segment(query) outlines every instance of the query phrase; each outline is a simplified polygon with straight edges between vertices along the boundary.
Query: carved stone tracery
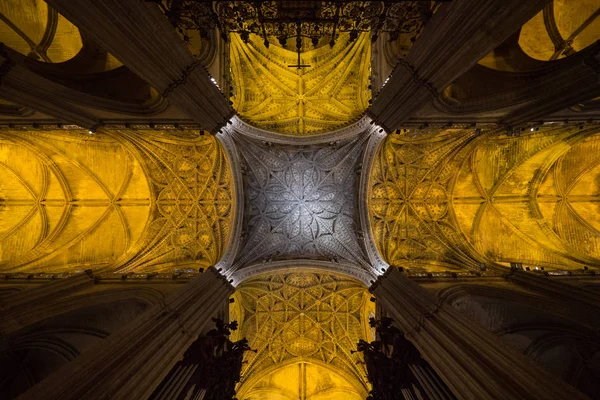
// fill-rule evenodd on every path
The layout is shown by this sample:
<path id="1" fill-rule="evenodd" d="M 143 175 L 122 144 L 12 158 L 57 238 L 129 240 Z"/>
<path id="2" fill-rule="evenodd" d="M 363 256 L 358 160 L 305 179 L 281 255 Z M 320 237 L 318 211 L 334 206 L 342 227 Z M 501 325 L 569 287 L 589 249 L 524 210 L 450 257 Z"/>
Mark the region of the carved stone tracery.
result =
<path id="1" fill-rule="evenodd" d="M 190 263 L 195 268 L 214 265 L 224 252 L 230 238 L 230 226 L 234 205 L 231 170 L 222 148 L 213 136 L 195 136 L 186 139 L 152 131 L 107 131 L 91 136 L 80 129 L 42 132 L 4 131 L 0 134 L 0 262 L 4 272 L 69 272 L 87 267 L 123 272 L 172 272 Z"/>
<path id="2" fill-rule="evenodd" d="M 242 150 L 245 194 L 244 245 L 234 266 L 234 270 L 257 260 L 265 261 L 298 258 L 337 261 L 346 261 L 357 265 L 368 266 L 364 251 L 359 243 L 356 231 L 359 225 L 357 221 L 357 168 L 366 137 L 364 136 L 339 146 L 323 146 L 301 147 L 260 144 L 237 135 L 235 139 Z"/>
<path id="3" fill-rule="evenodd" d="M 302 271 L 258 276 L 243 283 L 235 295 L 235 300 L 230 309 L 230 319 L 235 318 L 240 322 L 239 337 L 247 337 L 250 346 L 258 353 L 246 353 L 238 395 L 243 395 L 250 392 L 259 379 L 277 367 L 296 362 L 316 363 L 325 367 L 340 371 L 349 379 L 364 398 L 366 394 L 366 371 L 358 356 L 351 353 L 358 339 L 371 339 L 367 320 L 373 311 L 374 304 L 369 301 L 369 294 L 364 287 L 356 281 L 336 275 Z M 274 379 L 270 384 L 285 384 Z"/>
<path id="4" fill-rule="evenodd" d="M 333 130 L 352 122 L 361 116 L 367 108 L 370 97 L 369 78 L 370 43 L 368 34 L 361 34 L 356 41 L 348 43 L 348 34 L 343 34 L 331 50 L 328 45 L 300 53 L 302 62 L 312 67 L 303 69 L 291 68 L 287 66 L 298 62 L 296 52 L 280 47 L 274 42 L 268 49 L 254 37 L 246 44 L 235 34 L 231 34 L 231 55 L 232 71 L 235 90 L 233 98 L 234 107 L 243 119 L 251 124 L 261 128 L 290 135 L 302 136 L 320 134 Z"/>
<path id="5" fill-rule="evenodd" d="M 451 130 L 424 131 L 414 138 L 411 132 L 388 136 L 379 151 L 373 173 L 368 203 L 373 234 L 383 257 L 390 264 L 407 268 L 413 273 L 434 273 L 446 270 L 468 270 L 479 271 L 481 263 L 522 263 L 531 268 L 562 269 L 581 269 L 585 266 L 597 267 L 600 263 L 600 241 L 598 219 L 598 159 L 596 149 L 599 145 L 597 126 L 582 131 L 575 126 L 543 127 L 540 132 L 525 132 L 519 137 L 487 134 L 479 136 L 472 131 L 454 135 Z"/>

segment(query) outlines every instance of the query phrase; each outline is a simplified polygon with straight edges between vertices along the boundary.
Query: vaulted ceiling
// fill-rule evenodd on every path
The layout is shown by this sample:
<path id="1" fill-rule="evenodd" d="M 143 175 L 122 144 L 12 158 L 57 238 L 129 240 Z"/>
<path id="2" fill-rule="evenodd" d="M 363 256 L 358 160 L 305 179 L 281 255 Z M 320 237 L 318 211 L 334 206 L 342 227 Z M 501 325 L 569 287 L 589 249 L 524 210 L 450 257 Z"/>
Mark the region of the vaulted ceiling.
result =
<path id="1" fill-rule="evenodd" d="M 576 126 L 549 126 L 533 132 L 527 132 L 518 137 L 493 134 L 476 135 L 475 129 L 431 129 L 388 136 L 380 148 L 373 169 L 368 201 L 374 238 L 386 262 L 416 273 L 469 270 L 480 271 L 482 265 L 497 263 L 522 263 L 533 268 L 560 269 L 581 269 L 585 266 L 600 267 L 600 255 L 598 251 L 599 229 L 600 158 L 596 149 L 600 139 L 600 127 L 581 129 Z"/>
<path id="2" fill-rule="evenodd" d="M 243 283 L 234 296 L 235 301 L 230 308 L 230 318 L 239 321 L 241 328 L 234 338 L 247 338 L 252 349 L 257 351 L 247 353 L 242 371 L 242 378 L 237 391 L 238 396 L 245 399 L 262 398 L 289 400 L 301 398 L 316 400 L 332 399 L 341 396 L 349 400 L 366 398 L 367 386 L 365 365 L 359 362 L 361 357 L 352 353 L 359 338 L 372 340 L 373 334 L 368 324 L 369 318 L 375 315 L 374 303 L 369 301 L 370 295 L 361 283 L 343 276 L 300 268 L 294 270 L 257 276 Z"/>
<path id="3" fill-rule="evenodd" d="M 598 4 L 592 0 L 553 0 L 524 16 L 517 25 L 495 19 L 493 30 L 481 24 L 476 41 L 453 33 L 481 18 L 457 18 L 445 2 L 440 19 L 414 43 L 408 36 L 392 41 L 389 35 L 340 35 L 331 47 L 322 40 L 300 39 L 300 53 L 274 39 L 230 35 L 226 42 L 215 32 L 183 42 L 155 3 L 144 1 L 87 2 L 85 11 L 76 9 L 74 0 L 47 0 L 71 19 L 74 24 L 43 2 L 10 0 L 0 8 L 0 88 L 0 273 L 11 275 L 72 273 L 91 268 L 98 274 L 170 274 L 210 267 L 222 273 L 237 289 L 230 307 L 230 318 L 241 323 L 237 338 L 246 337 L 255 352 L 246 353 L 238 395 L 245 399 L 359 399 L 367 397 L 366 371 L 352 352 L 358 339 L 373 339 L 367 321 L 376 311 L 366 288 L 391 265 L 417 277 L 500 274 L 496 268 L 516 263 L 558 274 L 600 266 L 600 112 L 593 94 L 598 95 Z M 127 13 L 114 10 L 135 10 L 136 24 Z"/>
<path id="4" fill-rule="evenodd" d="M 263 145 L 236 134 L 235 140 L 241 152 L 245 202 L 244 207 L 244 245 L 236 262 L 240 267 L 256 261 L 293 259 L 298 258 L 344 261 L 368 268 L 368 262 L 364 253 L 359 245 L 356 233 L 358 229 L 358 184 L 357 169 L 367 136 L 334 145 L 326 144 L 309 146 Z"/>
<path id="5" fill-rule="evenodd" d="M 213 265 L 221 258 L 230 237 L 234 199 L 230 167 L 219 143 L 210 135 L 167 136 L 158 132 L 122 131 L 90 135 L 83 130 L 43 132 L 0 131 L 0 264 L 4 273 L 27 272 L 70 272 L 90 268 L 122 272 L 152 272 L 177 270 L 190 263 L 196 268 Z"/>
<path id="6" fill-rule="evenodd" d="M 368 107 L 371 96 L 369 88 L 371 45 L 368 34 L 362 33 L 357 40 L 350 42 L 348 34 L 342 34 L 332 49 L 327 45 L 312 49 L 304 49 L 299 59 L 296 52 L 282 47 L 273 40 L 267 49 L 258 37 L 254 37 L 245 44 L 237 34 L 231 36 L 230 53 L 233 83 L 233 106 L 245 121 L 260 128 L 290 135 L 313 135 L 334 130 L 358 119 Z M 295 67 L 300 62 L 301 67 Z"/>

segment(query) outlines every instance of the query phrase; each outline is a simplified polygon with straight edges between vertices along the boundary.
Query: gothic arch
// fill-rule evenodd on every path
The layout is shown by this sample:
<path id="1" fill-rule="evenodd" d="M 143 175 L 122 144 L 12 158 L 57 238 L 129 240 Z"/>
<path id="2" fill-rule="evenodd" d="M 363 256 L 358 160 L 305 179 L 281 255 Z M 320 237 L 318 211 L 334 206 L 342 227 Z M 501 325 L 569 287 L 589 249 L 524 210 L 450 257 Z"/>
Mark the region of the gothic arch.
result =
<path id="1" fill-rule="evenodd" d="M 62 62 L 74 57 L 81 48 L 82 44 L 78 29 L 55 10 L 42 1 L 24 0 L 7 0 L 0 5 L 0 33 L 5 44 L 19 52 L 35 59 L 40 59 L 46 62 Z"/>
<path id="2" fill-rule="evenodd" d="M 127 322 L 139 315 L 149 307 L 145 302 L 134 298 L 99 303 L 85 307 L 79 307 L 47 318 L 28 327 L 4 341 L 0 347 L 0 357 L 4 360 L 0 364 L 4 369 L 2 375 L 5 379 L 0 384 L 0 393 L 3 398 L 10 399 L 15 397 L 78 356 L 88 349 L 96 345 Z"/>
<path id="3" fill-rule="evenodd" d="M 39 133 L 2 131 L 0 135 L 2 179 L 0 189 L 3 200 L 0 212 L 4 213 L 2 236 L 2 262 L 5 271 L 47 271 L 56 272 L 72 270 L 75 265 L 109 264 L 138 239 L 148 214 L 148 187 L 137 160 L 120 145 L 107 137 L 87 137 L 80 131 L 49 132 Z"/>
<path id="4" fill-rule="evenodd" d="M 588 327 L 580 326 L 580 321 L 586 318 L 577 318 L 578 311 L 566 306 L 561 302 L 540 294 L 523 291 L 506 285 L 500 286 L 494 286 L 482 284 L 459 284 L 442 290 L 438 292 L 438 298 L 445 303 L 454 306 L 458 306 L 458 302 L 469 301 L 469 296 L 476 296 L 501 302 L 507 302 L 520 305 L 527 305 L 521 307 L 531 309 L 531 313 L 542 313 L 551 318 L 557 320 L 556 324 L 560 324 L 566 326 L 573 325 L 577 325 L 579 330 L 584 330 L 593 335 L 593 327 Z M 494 330 L 494 333 L 501 334 L 507 333 L 504 326 Z"/>
<path id="5" fill-rule="evenodd" d="M 368 34 L 362 33 L 355 41 L 349 42 L 347 34 L 341 34 L 333 48 L 326 45 L 312 49 L 306 49 L 302 54 L 304 64 L 315 64 L 310 70 L 295 69 L 287 66 L 298 62 L 296 52 L 282 47 L 272 40 L 268 49 L 259 41 L 252 38 L 245 44 L 237 33 L 231 35 L 230 55 L 232 68 L 234 90 L 233 103 L 241 118 L 258 127 L 288 135 L 307 136 L 328 132 L 353 122 L 360 118 L 367 108 L 370 95 L 368 79 L 369 73 L 368 62 L 371 56 L 371 45 Z"/>
<path id="6" fill-rule="evenodd" d="M 580 311 L 575 308 L 566 306 L 559 301 L 540 295 L 526 292 L 513 288 L 507 288 L 484 285 L 464 284 L 444 289 L 438 293 L 438 297 L 443 301 L 492 332 L 513 348 L 536 361 L 547 370 L 593 398 L 600 393 L 597 377 L 600 372 L 600 349 L 598 331 L 593 327 L 583 326 L 571 318 Z"/>
<path id="7" fill-rule="evenodd" d="M 23 329 L 47 319 L 55 317 L 69 312 L 92 307 L 108 303 L 121 301 L 125 302 L 133 300 L 137 301 L 149 307 L 164 302 L 165 296 L 160 290 L 148 286 L 120 287 L 104 287 L 101 285 L 94 287 L 92 292 L 84 293 L 62 298 L 55 301 L 38 304 L 34 312 L 29 313 L 18 318 L 18 323 Z"/>
<path id="8" fill-rule="evenodd" d="M 522 27 L 519 43 L 525 52 L 534 58 L 542 60 L 552 60 L 574 54 L 591 44 L 598 39 L 597 33 L 600 26 L 600 9 L 594 0 L 553 0 L 543 10 Z"/>
<path id="9" fill-rule="evenodd" d="M 355 378 L 339 369 L 333 368 L 325 363 L 314 360 L 306 361 L 292 360 L 273 366 L 252 377 L 239 386 L 237 394 L 241 399 L 252 398 L 263 400 L 297 400 L 302 390 L 306 400 L 325 400 L 341 398 L 348 400 L 360 400 L 367 397 L 367 391 L 364 386 L 356 384 Z"/>

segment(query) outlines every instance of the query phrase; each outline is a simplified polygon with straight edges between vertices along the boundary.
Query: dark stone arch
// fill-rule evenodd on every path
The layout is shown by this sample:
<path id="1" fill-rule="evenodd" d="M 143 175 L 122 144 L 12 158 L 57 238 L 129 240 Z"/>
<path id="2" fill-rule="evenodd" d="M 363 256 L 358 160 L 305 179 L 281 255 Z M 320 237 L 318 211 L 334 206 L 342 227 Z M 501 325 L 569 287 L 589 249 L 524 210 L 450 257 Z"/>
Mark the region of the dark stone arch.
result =
<path id="1" fill-rule="evenodd" d="M 0 343 L 0 378 L 0 399 L 11 399 L 16 397 L 86 351 L 98 344 L 104 339 L 141 314 L 153 305 L 152 297 L 155 293 L 142 290 L 126 295 L 127 290 L 115 290 L 71 297 L 73 304 L 61 313 L 49 314 L 47 318 L 37 322 L 8 337 L 4 337 Z M 73 301 L 74 297 L 81 297 L 82 301 Z"/>

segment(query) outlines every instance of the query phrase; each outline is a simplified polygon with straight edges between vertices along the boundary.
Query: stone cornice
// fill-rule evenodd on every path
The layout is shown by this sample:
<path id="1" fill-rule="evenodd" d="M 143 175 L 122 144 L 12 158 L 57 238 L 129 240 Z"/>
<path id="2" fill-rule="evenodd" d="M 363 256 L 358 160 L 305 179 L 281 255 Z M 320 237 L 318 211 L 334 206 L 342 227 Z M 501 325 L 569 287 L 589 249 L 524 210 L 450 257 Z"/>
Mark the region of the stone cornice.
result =
<path id="1" fill-rule="evenodd" d="M 358 199 L 358 209 L 362 235 L 363 244 L 372 267 L 371 273 L 377 276 L 382 274 L 390 266 L 381 258 L 372 234 L 369 216 L 368 201 L 368 197 L 370 186 L 370 177 L 373 166 L 380 143 L 385 139 L 386 134 L 380 131 L 380 129 L 377 125 L 373 125 L 370 132 L 370 136 L 365 149 L 362 160 L 362 168 L 359 180 Z"/>
<path id="2" fill-rule="evenodd" d="M 217 263 L 216 268 L 222 269 L 224 275 L 228 276 L 229 270 L 233 264 L 241 243 L 241 237 L 244 209 L 244 202 L 243 183 L 241 173 L 241 164 L 237 148 L 232 137 L 232 125 L 228 125 L 218 133 L 216 137 L 222 145 L 224 149 L 231 168 L 233 179 L 233 187 L 235 195 L 235 207 L 233 211 L 233 223 L 229 241 L 224 254 L 219 262 Z"/>
<path id="3" fill-rule="evenodd" d="M 317 260 L 301 259 L 296 259 L 292 260 L 284 260 L 253 264 L 236 271 L 228 278 L 233 279 L 232 285 L 236 287 L 246 280 L 259 274 L 276 271 L 280 272 L 283 270 L 292 270 L 297 268 L 308 269 L 313 269 L 321 271 L 327 270 L 349 276 L 359 280 L 368 287 L 375 280 L 375 276 L 371 274 L 359 265 L 346 262 L 334 262 Z"/>
<path id="4" fill-rule="evenodd" d="M 228 130 L 232 129 L 241 134 L 256 140 L 280 144 L 299 145 L 311 145 L 328 143 L 332 142 L 348 140 L 367 130 L 372 121 L 369 117 L 365 115 L 356 122 L 350 125 L 328 133 L 308 136 L 295 136 L 282 134 L 269 131 L 254 127 L 243 121 L 236 115 L 230 120 L 230 124 L 223 130 Z"/>

